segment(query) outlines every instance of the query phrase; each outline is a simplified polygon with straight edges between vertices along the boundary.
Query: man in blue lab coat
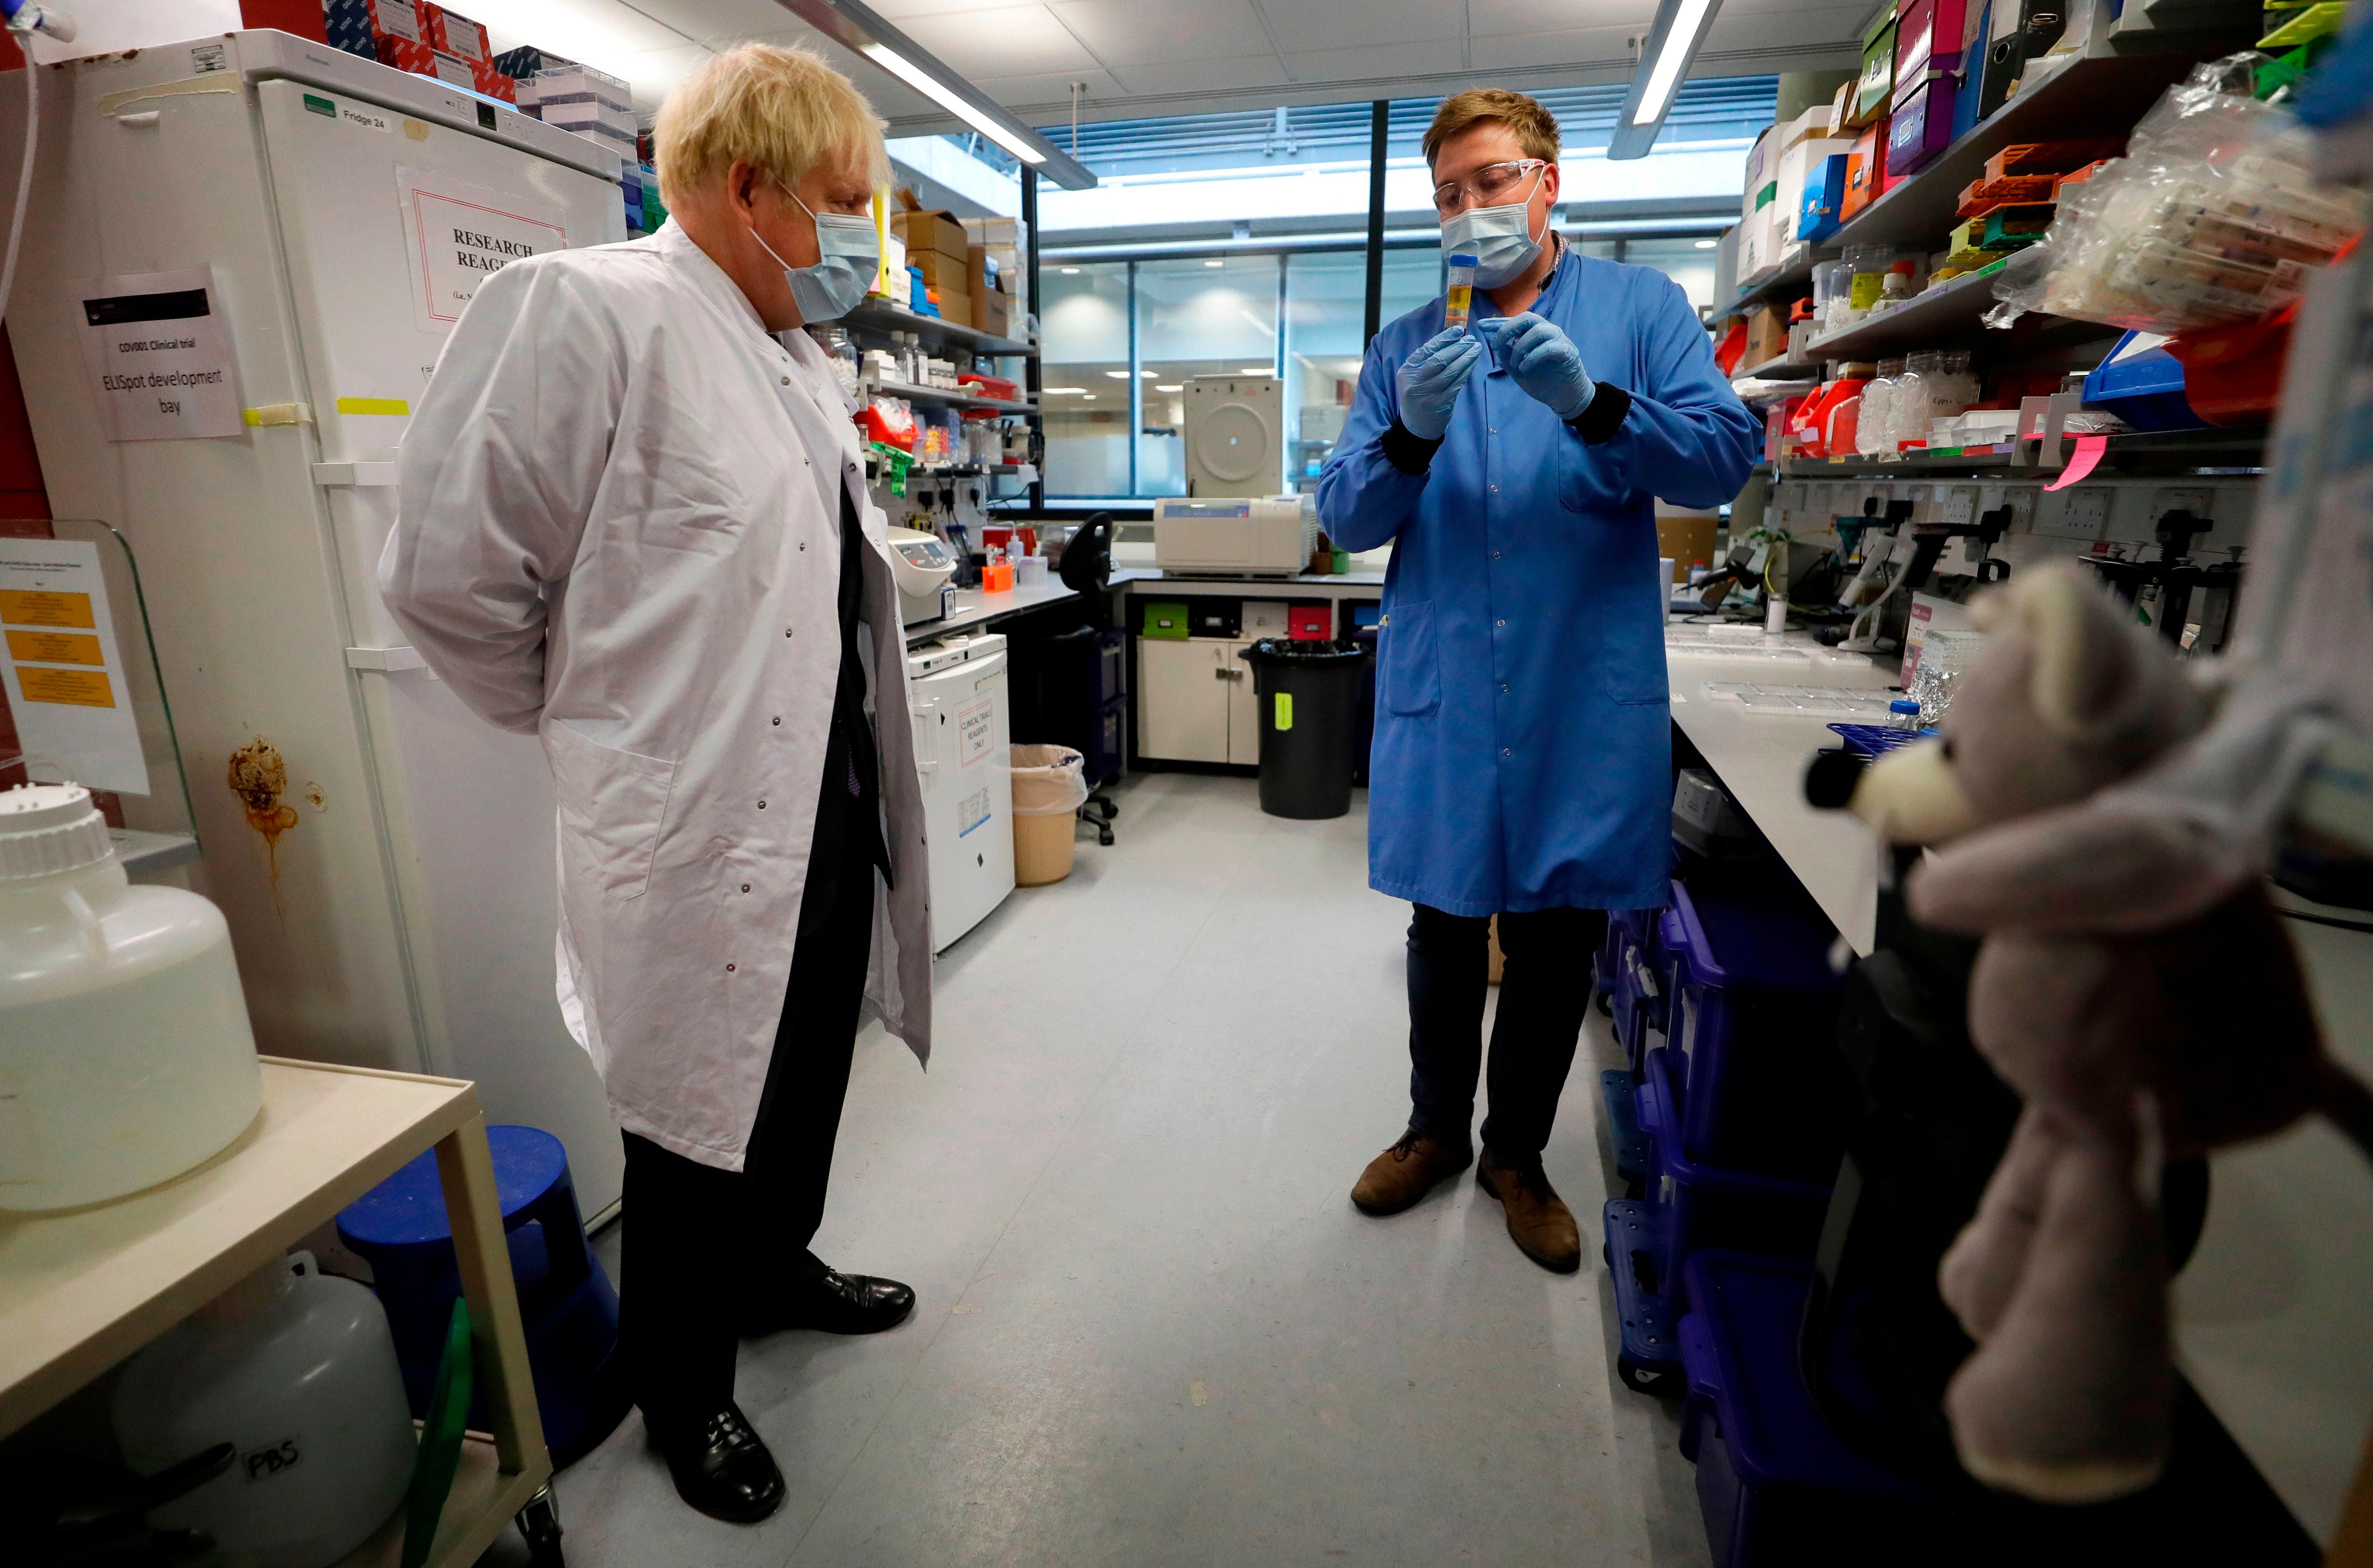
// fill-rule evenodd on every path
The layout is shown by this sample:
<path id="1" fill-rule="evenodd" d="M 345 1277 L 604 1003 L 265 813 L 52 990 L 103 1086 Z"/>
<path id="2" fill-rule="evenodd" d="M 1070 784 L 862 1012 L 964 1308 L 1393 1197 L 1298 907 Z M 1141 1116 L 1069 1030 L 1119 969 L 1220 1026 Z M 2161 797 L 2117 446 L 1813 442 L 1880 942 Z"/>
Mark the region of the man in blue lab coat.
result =
<path id="1" fill-rule="evenodd" d="M 1579 256 L 1549 228 L 1560 189 L 1557 122 L 1530 97 L 1485 88 L 1447 99 L 1424 138 L 1446 253 L 1477 257 L 1472 330 L 1445 330 L 1445 301 L 1432 301 L 1384 328 L 1368 349 L 1355 401 L 1319 487 L 1320 521 L 1337 545 L 1359 551 L 1393 543 L 1379 659 L 1370 808 L 1370 885 L 1416 906 L 1408 941 L 1412 1110 L 1407 1132 L 1366 1168 L 1351 1196 L 1367 1214 L 1397 1214 L 1468 1164 L 1486 989 L 1486 921 L 1496 913 L 1505 969 L 1491 1048 L 1479 1185 L 1502 1202 L 1512 1238 L 1543 1267 L 1568 1272 L 1579 1266 L 1578 1228 L 1540 1165 L 1590 994 L 1589 966 L 1610 909 L 1661 906 L 1668 897 L 1670 735 L 1653 499 L 1707 508 L 1731 500 L 1755 459 L 1761 432 L 1715 366 L 1707 335 L 1679 287 L 1657 272 Z"/>

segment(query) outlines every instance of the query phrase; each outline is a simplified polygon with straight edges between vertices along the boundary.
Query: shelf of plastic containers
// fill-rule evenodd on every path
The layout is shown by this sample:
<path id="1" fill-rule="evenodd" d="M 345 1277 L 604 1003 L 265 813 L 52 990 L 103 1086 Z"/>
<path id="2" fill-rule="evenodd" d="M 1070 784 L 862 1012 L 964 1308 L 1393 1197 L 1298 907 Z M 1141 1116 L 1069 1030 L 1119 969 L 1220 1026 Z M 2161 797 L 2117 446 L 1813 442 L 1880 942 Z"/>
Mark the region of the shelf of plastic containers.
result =
<path id="1" fill-rule="evenodd" d="M 2260 468 L 2268 430 L 2266 426 L 2198 428 L 2166 432 L 2135 432 L 2110 436 L 2097 471 L 2103 478 L 2182 472 L 2206 468 Z M 1982 450 L 1946 454 L 1905 453 L 1892 459 L 1866 457 L 1834 459 L 1791 457 L 1783 459 L 1780 470 L 1783 478 L 1824 478 L 1923 479 L 1983 471 L 1993 478 L 2050 480 L 2057 477 L 2059 470 L 2014 466 L 2010 453 Z"/>
<path id="2" fill-rule="evenodd" d="M 953 343 L 975 354 L 1036 356 L 1038 348 L 1030 343 L 1006 338 L 869 299 L 842 318 L 839 324 L 853 331 L 913 332 L 929 342 Z"/>
<path id="3" fill-rule="evenodd" d="M 870 390 L 880 395 L 897 397 L 911 401 L 973 410 L 986 410 L 1003 413 L 1030 414 L 1037 412 L 1036 406 L 1025 401 L 1010 401 L 974 396 L 953 389 L 892 381 L 882 381 L 871 385 Z"/>
<path id="4" fill-rule="evenodd" d="M 1955 225 L 1961 192 L 1982 174 L 1985 162 L 2005 145 L 2057 141 L 2124 134 L 2168 85 L 2183 78 L 2201 53 L 2187 51 L 2077 58 L 2017 94 L 1917 173 L 1891 189 L 1841 226 L 1831 238 L 1836 245 L 1879 243 L 1933 250 Z"/>
<path id="5" fill-rule="evenodd" d="M 1935 285 L 1891 309 L 1811 341 L 1806 353 L 1816 360 L 1875 360 L 1880 357 L 1929 349 L 1961 348 L 2029 350 L 2119 334 L 2119 328 L 2028 312 L 2011 331 L 1996 332 L 1983 326 L 1983 315 L 1996 304 L 1993 288 L 2000 269 L 1960 275 Z"/>
<path id="6" fill-rule="evenodd" d="M 1816 247 L 1792 243 L 1776 272 L 1759 282 L 1745 285 L 1732 301 L 1712 312 L 1716 319 L 1738 313 L 1762 298 L 1778 294 L 1793 286 L 1808 284 L 1816 262 L 1834 257 L 1838 253 L 1832 243 Z"/>

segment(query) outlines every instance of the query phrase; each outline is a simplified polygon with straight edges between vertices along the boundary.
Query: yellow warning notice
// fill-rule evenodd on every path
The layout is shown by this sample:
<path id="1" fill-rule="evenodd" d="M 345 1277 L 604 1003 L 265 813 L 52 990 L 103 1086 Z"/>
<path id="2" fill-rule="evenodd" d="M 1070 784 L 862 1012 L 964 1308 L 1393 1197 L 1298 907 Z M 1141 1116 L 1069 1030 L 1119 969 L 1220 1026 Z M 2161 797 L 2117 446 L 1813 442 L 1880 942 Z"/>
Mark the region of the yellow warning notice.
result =
<path id="1" fill-rule="evenodd" d="M 25 626 L 86 628 L 96 627 L 91 596 L 88 593 L 0 589 L 0 621 Z"/>
<path id="2" fill-rule="evenodd" d="M 105 671 L 53 669 L 19 665 L 17 669 L 18 681 L 27 702 L 109 709 L 117 706 Z"/>
<path id="3" fill-rule="evenodd" d="M 107 660 L 98 636 L 66 632 L 27 631 L 9 630 L 5 636 L 10 656 L 19 662 L 83 665 L 102 668 Z"/>
<path id="4" fill-rule="evenodd" d="M 1288 692 L 1280 691 L 1274 694 L 1274 728 L 1279 731 L 1290 731 L 1293 726 L 1293 709 L 1292 695 Z"/>

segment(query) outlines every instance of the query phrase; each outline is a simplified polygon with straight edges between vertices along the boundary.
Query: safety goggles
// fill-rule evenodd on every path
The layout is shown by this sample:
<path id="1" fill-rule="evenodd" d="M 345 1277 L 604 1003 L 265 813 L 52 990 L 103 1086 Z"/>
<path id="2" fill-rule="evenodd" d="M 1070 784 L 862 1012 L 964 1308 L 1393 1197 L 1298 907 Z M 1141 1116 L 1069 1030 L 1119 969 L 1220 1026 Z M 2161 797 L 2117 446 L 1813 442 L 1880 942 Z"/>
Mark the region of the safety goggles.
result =
<path id="1" fill-rule="evenodd" d="M 1526 158 L 1488 165 L 1462 180 L 1445 181 L 1433 188 L 1432 198 L 1438 214 L 1447 218 L 1469 205 L 1483 207 L 1500 205 L 1523 197 L 1518 194 L 1520 185 L 1547 167 L 1547 159 Z"/>

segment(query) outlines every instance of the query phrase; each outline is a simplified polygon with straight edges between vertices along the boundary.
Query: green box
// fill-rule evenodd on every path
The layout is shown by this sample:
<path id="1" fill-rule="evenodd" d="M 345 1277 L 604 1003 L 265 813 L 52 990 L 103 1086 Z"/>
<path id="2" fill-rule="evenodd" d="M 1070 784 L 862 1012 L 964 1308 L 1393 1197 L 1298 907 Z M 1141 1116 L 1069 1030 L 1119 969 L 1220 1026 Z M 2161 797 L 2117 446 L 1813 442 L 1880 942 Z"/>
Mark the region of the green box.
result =
<path id="1" fill-rule="evenodd" d="M 1857 120 L 1867 122 L 1888 107 L 1894 88 L 1894 68 L 1899 20 L 1896 11 L 1891 7 L 1864 38 L 1862 53 L 1862 67 L 1855 89 L 1854 104 Z"/>
<path id="2" fill-rule="evenodd" d="M 1187 640 L 1190 636 L 1190 622 L 1187 604 L 1183 601 L 1149 601 L 1144 602 L 1140 635 L 1145 638 L 1158 640 Z"/>

